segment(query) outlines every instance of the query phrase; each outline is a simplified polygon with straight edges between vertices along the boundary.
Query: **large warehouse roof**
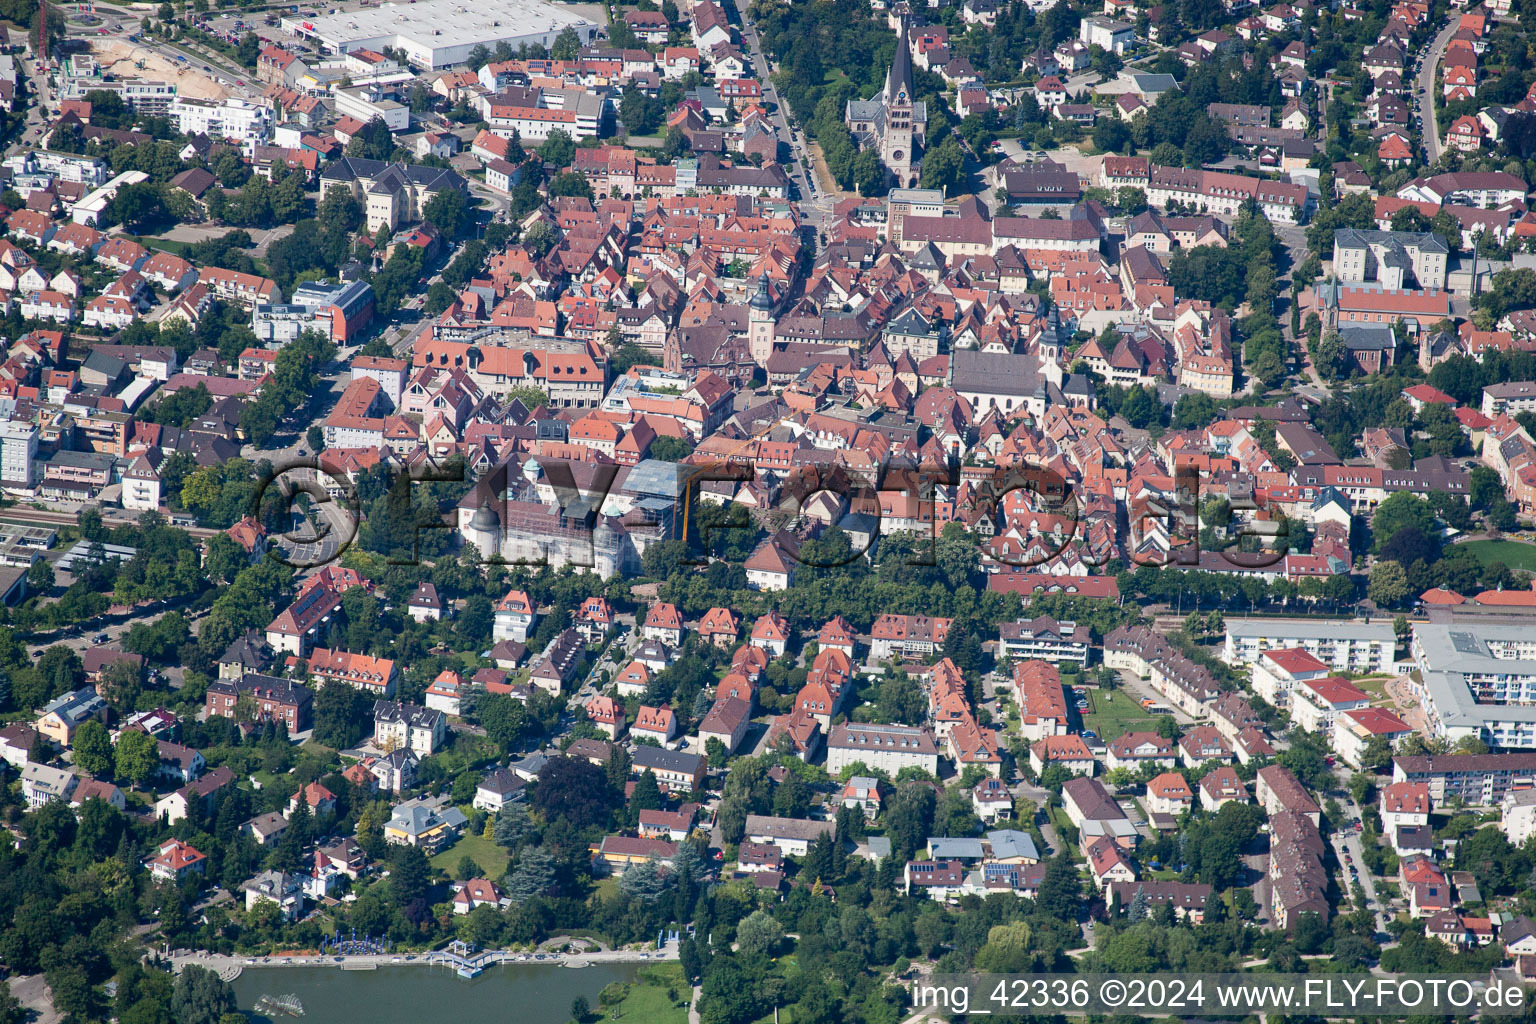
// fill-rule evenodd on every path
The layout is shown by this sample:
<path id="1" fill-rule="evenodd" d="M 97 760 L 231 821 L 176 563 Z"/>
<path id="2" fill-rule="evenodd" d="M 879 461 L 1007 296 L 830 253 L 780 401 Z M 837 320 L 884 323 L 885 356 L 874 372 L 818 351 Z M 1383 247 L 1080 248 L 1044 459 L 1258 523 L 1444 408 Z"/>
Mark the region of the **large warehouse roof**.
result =
<path id="1" fill-rule="evenodd" d="M 284 18 L 285 26 L 319 38 L 327 44 L 347 49 L 365 42 L 393 37 L 422 49 L 442 50 L 482 43 L 490 47 L 500 40 L 557 33 L 568 27 L 595 29 L 597 24 L 567 8 L 536 0 L 424 0 L 418 3 L 387 3 L 378 7 L 339 12 L 314 18 Z"/>

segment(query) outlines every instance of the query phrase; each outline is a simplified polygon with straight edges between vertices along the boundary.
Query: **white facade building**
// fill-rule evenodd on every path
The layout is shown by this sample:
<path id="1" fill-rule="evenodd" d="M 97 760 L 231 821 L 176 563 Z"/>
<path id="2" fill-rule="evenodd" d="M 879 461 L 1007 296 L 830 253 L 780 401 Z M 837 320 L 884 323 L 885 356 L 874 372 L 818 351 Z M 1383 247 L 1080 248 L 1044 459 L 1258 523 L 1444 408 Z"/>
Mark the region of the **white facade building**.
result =
<path id="1" fill-rule="evenodd" d="M 938 750 L 934 737 L 925 729 L 908 725 L 856 724 L 839 724 L 833 728 L 827 744 L 827 770 L 834 775 L 849 765 L 858 763 L 894 776 L 904 767 L 915 766 L 936 775 L 938 764 Z"/>
<path id="2" fill-rule="evenodd" d="M 0 424 L 0 487 L 31 490 L 37 482 L 36 472 L 38 447 L 38 427 L 33 423 L 15 420 L 8 420 Z"/>
<path id="3" fill-rule="evenodd" d="M 175 120 L 183 134 L 205 134 L 213 138 L 231 140 L 246 148 L 266 139 L 270 135 L 273 110 L 235 97 L 217 101 L 178 96 L 170 105 L 170 117 Z"/>
<path id="4" fill-rule="evenodd" d="M 318 17 L 300 15 L 282 18 L 281 26 L 293 35 L 314 40 L 326 51 L 339 55 L 359 49 L 403 51 L 410 65 L 429 71 L 464 63 L 477 45 L 491 50 L 504 41 L 515 51 L 521 44 L 551 46 L 567 27 L 574 30 L 582 44 L 590 43 L 600 26 L 569 8 L 535 0 L 481 0 L 469 6 L 457 0 L 427 0 L 409 6 L 397 4 L 342 11 Z"/>
<path id="5" fill-rule="evenodd" d="M 1112 20 L 1106 17 L 1097 16 L 1083 19 L 1080 26 L 1080 40 L 1088 46 L 1096 45 L 1107 51 L 1120 54 L 1133 47 L 1135 42 L 1135 31 L 1133 26 Z"/>
<path id="6" fill-rule="evenodd" d="M 1390 671 L 1395 663 L 1396 636 L 1390 621 L 1367 623 L 1347 621 L 1323 621 L 1303 619 L 1228 619 L 1223 659 L 1230 664 L 1254 664 L 1264 651 L 1287 648 L 1301 648 L 1333 668 L 1357 672 Z"/>

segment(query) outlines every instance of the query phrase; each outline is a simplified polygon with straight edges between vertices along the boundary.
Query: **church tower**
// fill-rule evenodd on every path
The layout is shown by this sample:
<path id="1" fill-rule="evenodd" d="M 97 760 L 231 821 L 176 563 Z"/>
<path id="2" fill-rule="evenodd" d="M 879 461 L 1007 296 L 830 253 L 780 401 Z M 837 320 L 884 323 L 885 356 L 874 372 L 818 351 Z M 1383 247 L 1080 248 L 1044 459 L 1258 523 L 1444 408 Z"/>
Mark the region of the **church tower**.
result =
<path id="1" fill-rule="evenodd" d="M 883 93 L 884 123 L 880 139 L 880 159 L 894 177 L 898 187 L 915 187 L 917 183 L 913 170 L 914 114 L 913 79 L 908 17 L 903 15 L 894 56 Z"/>
<path id="2" fill-rule="evenodd" d="M 768 275 L 765 271 L 759 278 L 757 291 L 749 302 L 748 315 L 748 340 L 751 357 L 757 365 L 765 367 L 772 352 L 775 326 L 774 301 L 769 285 Z"/>

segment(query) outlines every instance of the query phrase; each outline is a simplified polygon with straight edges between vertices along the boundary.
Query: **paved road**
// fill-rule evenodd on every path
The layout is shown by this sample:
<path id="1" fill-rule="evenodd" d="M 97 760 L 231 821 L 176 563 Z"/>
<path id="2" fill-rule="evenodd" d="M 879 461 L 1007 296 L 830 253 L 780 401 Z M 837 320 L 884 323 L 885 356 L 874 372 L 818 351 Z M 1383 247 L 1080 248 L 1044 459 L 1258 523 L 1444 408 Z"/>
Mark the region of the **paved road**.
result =
<path id="1" fill-rule="evenodd" d="M 279 477 L 277 483 L 292 500 L 300 493 L 309 495 L 310 516 L 306 522 L 288 533 L 275 535 L 272 540 L 280 555 L 290 564 L 302 570 L 321 567 L 337 559 L 356 539 L 359 512 L 347 498 L 332 500 L 324 491 L 324 476 L 316 474 L 313 469 L 294 469 Z M 294 503 L 290 507 L 297 511 L 299 506 Z"/>
<path id="2" fill-rule="evenodd" d="M 1454 12 L 1430 45 L 1417 75 L 1414 97 L 1422 127 L 1423 139 L 1429 165 L 1435 164 L 1442 150 L 1433 97 L 1436 71 L 1443 57 L 1451 37 L 1455 34 L 1460 20 Z"/>
<path id="3" fill-rule="evenodd" d="M 26 976 L 12 977 L 9 982 L 12 995 L 20 1002 L 25 1010 L 31 1011 L 36 1015 L 30 1018 L 32 1024 L 55 1024 L 62 1020 L 62 1015 L 55 1010 L 52 1004 L 51 993 L 42 974 L 35 974 Z"/>
<path id="4" fill-rule="evenodd" d="M 161 610 L 150 614 L 130 614 L 124 621 L 105 625 L 89 626 L 82 629 L 80 635 L 68 636 L 54 636 L 27 643 L 29 655 L 35 657 L 52 646 L 63 645 L 82 655 L 88 650 L 99 647 L 117 647 L 123 636 L 134 624 L 141 623 L 148 625 L 156 622 L 170 610 Z M 194 613 L 183 607 L 178 609 L 194 627 L 206 611 Z M 95 643 L 95 637 L 104 634 L 108 638 L 102 643 Z"/>
<path id="5" fill-rule="evenodd" d="M 469 188 L 473 197 L 483 199 L 488 202 L 492 220 L 507 220 L 511 202 L 510 197 L 487 186 L 475 180 L 469 179 Z"/>
<path id="6" fill-rule="evenodd" d="M 784 166 L 798 192 L 803 221 L 821 233 L 831 216 L 832 198 L 816 189 L 814 178 L 805 168 L 804 161 L 809 155 L 805 136 L 794 133 L 788 121 L 788 104 L 778 95 L 770 77 L 773 68 L 766 59 L 758 32 L 746 15 L 746 4 L 739 0 L 731 0 L 741 25 L 742 37 L 759 79 L 763 84 L 763 98 L 773 104 L 780 144 L 790 152 L 790 161 Z"/>
<path id="7" fill-rule="evenodd" d="M 1360 834 L 1344 822 L 1339 822 L 1339 829 L 1330 836 L 1330 842 L 1334 845 L 1336 856 L 1342 868 L 1340 887 L 1346 894 L 1350 892 L 1350 883 L 1357 880 L 1349 875 L 1349 867 L 1353 866 L 1358 872 L 1358 880 L 1366 895 L 1368 906 L 1373 909 L 1378 932 L 1386 932 L 1386 925 L 1394 916 L 1391 907 L 1378 899 L 1376 882 L 1364 859 Z M 1343 790 L 1338 799 L 1347 817 L 1357 819 L 1361 818 L 1361 807 L 1349 796 L 1348 785 L 1353 772 L 1342 764 L 1334 769 Z"/>

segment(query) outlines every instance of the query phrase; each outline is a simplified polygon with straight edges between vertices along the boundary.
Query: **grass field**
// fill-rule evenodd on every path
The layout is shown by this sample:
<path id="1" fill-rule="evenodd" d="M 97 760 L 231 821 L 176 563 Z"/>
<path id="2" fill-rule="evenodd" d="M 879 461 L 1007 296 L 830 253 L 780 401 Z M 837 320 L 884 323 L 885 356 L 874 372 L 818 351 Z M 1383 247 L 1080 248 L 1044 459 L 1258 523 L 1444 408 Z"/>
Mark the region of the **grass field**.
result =
<path id="1" fill-rule="evenodd" d="M 431 865 L 452 874 L 463 856 L 468 855 L 481 867 L 483 876 L 498 882 L 506 871 L 509 860 L 506 850 L 482 836 L 467 836 L 454 846 L 435 855 L 430 861 Z"/>
<path id="2" fill-rule="evenodd" d="M 1089 710 L 1081 715 L 1084 729 L 1096 732 L 1100 738 L 1107 741 L 1134 729 L 1155 728 L 1155 718 L 1140 707 L 1135 697 L 1126 691 L 1113 692 L 1113 700 L 1107 701 L 1105 692 L 1091 689 L 1088 693 Z"/>
<path id="3" fill-rule="evenodd" d="M 1477 560 L 1485 565 L 1494 562 L 1501 562 L 1512 569 L 1536 572 L 1536 545 L 1512 540 L 1477 540 L 1454 546 L 1459 550 L 1464 549 L 1470 551 Z"/>
<path id="4" fill-rule="evenodd" d="M 1351 682 L 1360 689 L 1371 695 L 1374 701 L 1387 701 L 1385 685 L 1392 677 L 1382 674 L 1352 678 Z"/>
<path id="5" fill-rule="evenodd" d="M 681 965 L 676 963 L 645 966 L 638 971 L 638 982 L 630 986 L 627 996 L 614 1010 L 605 1014 L 606 1020 L 627 1021 L 633 1024 L 686 1024 L 688 1017 L 687 1000 L 691 995 L 691 989 L 683 979 Z M 685 1000 L 684 1005 L 677 1007 L 669 994 L 669 989 L 675 989 L 681 999 Z"/>

